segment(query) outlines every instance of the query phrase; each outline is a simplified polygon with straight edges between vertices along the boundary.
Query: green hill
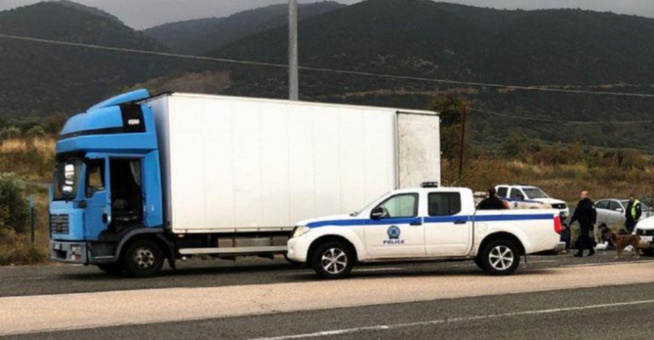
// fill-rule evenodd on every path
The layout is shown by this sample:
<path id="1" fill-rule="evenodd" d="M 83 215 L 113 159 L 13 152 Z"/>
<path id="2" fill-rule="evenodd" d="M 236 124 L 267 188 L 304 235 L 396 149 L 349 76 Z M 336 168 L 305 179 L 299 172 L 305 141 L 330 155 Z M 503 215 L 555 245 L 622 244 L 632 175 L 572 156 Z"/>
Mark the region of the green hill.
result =
<path id="1" fill-rule="evenodd" d="M 300 22 L 300 62 L 303 66 L 465 81 L 574 89 L 653 93 L 654 65 L 654 19 L 578 10 L 508 11 L 432 2 L 428 0 L 369 0 Z M 458 91 L 470 100 L 474 108 L 497 113 L 552 121 L 542 122 L 516 119 L 472 111 L 470 115 L 475 141 L 482 144 L 496 143 L 513 130 L 519 130 L 534 138 L 567 142 L 579 141 L 604 146 L 635 146 L 654 151 L 654 141 L 649 141 L 649 125 L 566 124 L 559 121 L 633 121 L 653 118 L 651 99 L 522 91 L 395 79 L 301 71 L 301 93 L 306 100 L 417 107 L 424 108 L 434 95 L 443 91 Z M 285 63 L 287 58 L 286 29 L 280 28 L 260 33 L 211 52 L 210 56 L 278 63 Z M 285 70 L 234 67 L 231 74 L 233 83 L 228 92 L 232 94 L 275 97 L 285 97 L 287 92 Z"/>
<path id="2" fill-rule="evenodd" d="M 0 117 L 42 116 L 63 113 L 69 114 L 87 107 L 102 98 L 114 94 L 126 86 L 167 73 L 173 68 L 169 59 L 105 51 L 0 38 Z M 44 2 L 33 5 L 0 12 L 0 34 L 23 36 L 80 43 L 159 51 L 167 51 L 166 47 L 152 39 L 126 26 L 115 18 L 65 3 L 55 2 Z"/>
<path id="3" fill-rule="evenodd" d="M 286 26 L 288 22 L 288 4 L 279 4 L 241 12 L 224 18 L 208 18 L 170 23 L 143 30 L 144 33 L 168 46 L 174 51 L 189 54 L 203 54 L 207 52 L 246 37 L 278 27 Z M 299 4 L 298 9 L 299 20 L 305 19 L 345 7 L 345 5 L 330 1 L 323 1 L 310 4 Z"/>

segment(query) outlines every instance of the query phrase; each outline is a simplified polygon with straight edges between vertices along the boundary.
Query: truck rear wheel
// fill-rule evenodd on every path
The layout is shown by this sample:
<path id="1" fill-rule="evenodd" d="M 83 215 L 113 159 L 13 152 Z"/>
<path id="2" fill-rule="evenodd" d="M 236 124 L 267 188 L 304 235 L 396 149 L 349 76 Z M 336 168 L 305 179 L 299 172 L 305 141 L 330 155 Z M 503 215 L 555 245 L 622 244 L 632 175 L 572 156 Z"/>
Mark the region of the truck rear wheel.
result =
<path id="1" fill-rule="evenodd" d="M 484 248 L 479 259 L 479 261 L 485 271 L 491 275 L 508 275 L 513 273 L 518 268 L 520 260 L 520 254 L 517 247 L 510 241 L 500 239 L 491 242 Z"/>
<path id="2" fill-rule="evenodd" d="M 320 245 L 316 248 L 311 256 L 311 265 L 318 276 L 323 279 L 340 279 L 348 276 L 351 271 L 354 264 L 354 253 L 350 246 L 344 242 L 332 241 Z"/>
<path id="3" fill-rule="evenodd" d="M 155 242 L 148 240 L 137 240 L 128 246 L 123 255 L 124 268 L 127 276 L 132 277 L 150 277 L 156 275 L 162 267 L 164 259 L 163 253 L 160 247 Z"/>
<path id="4" fill-rule="evenodd" d="M 123 274 L 123 270 L 122 263 L 111 263 L 107 264 L 98 264 L 97 267 L 101 270 L 107 274 L 114 276 L 119 276 Z"/>

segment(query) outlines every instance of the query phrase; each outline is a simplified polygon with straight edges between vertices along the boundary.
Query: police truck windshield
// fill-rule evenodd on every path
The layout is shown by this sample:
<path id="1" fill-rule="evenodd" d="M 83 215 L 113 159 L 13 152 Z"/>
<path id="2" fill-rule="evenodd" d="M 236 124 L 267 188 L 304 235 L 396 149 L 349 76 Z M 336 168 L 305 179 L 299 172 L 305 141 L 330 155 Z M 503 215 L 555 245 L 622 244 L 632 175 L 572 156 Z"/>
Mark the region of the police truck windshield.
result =
<path id="1" fill-rule="evenodd" d="M 548 198 L 549 196 L 540 189 L 538 188 L 523 188 L 524 193 L 526 194 L 529 199 L 533 199 Z"/>

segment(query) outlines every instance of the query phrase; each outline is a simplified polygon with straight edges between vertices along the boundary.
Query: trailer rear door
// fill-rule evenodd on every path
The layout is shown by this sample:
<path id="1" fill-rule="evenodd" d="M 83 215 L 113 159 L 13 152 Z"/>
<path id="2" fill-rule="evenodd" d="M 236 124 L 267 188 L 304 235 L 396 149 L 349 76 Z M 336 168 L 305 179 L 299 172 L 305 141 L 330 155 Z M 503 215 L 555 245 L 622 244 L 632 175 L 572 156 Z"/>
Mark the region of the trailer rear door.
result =
<path id="1" fill-rule="evenodd" d="M 431 181 L 441 182 L 440 164 L 440 117 L 435 113 L 431 114 L 427 112 L 398 111 L 397 116 L 397 143 L 398 167 L 397 188 L 406 188 L 419 187 L 422 182 Z"/>

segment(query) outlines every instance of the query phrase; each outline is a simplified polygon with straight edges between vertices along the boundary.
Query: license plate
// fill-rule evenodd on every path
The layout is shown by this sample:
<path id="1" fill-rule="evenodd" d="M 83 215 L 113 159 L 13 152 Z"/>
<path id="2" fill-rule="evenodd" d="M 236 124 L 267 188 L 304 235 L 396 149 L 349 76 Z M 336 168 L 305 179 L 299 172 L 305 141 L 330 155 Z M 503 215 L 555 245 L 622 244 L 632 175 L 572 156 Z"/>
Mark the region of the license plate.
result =
<path id="1" fill-rule="evenodd" d="M 53 243 L 53 249 L 56 250 L 61 250 L 62 248 L 62 244 L 60 243 Z"/>

